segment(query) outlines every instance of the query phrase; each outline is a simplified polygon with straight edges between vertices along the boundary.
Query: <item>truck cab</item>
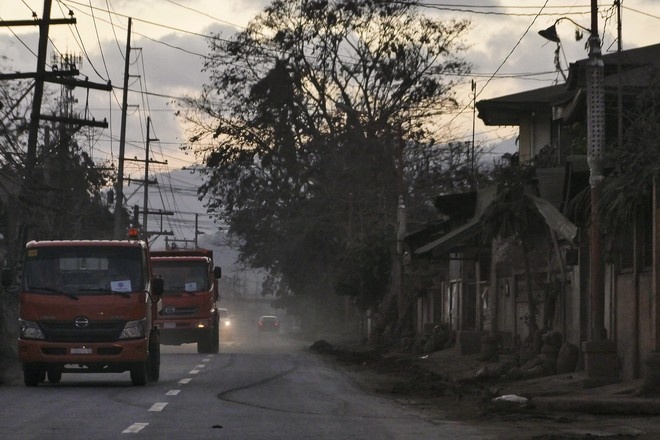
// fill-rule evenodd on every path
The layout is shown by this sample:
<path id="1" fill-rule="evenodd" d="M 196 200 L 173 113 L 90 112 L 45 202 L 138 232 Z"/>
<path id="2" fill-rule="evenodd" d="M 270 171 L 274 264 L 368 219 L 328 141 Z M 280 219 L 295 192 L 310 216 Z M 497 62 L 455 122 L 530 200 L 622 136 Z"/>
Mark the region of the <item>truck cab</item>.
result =
<path id="1" fill-rule="evenodd" d="M 155 322 L 163 289 L 162 280 L 153 279 L 148 247 L 144 241 L 96 240 L 54 240 L 50 241 L 31 241 L 26 246 L 19 288 L 19 326 L 18 353 L 27 386 L 35 386 L 44 381 L 59 383 L 63 373 L 71 372 L 98 373 L 117 373 L 129 371 L 132 384 L 142 385 L 159 379 L 160 357 L 159 332 Z"/>
<path id="2" fill-rule="evenodd" d="M 221 277 L 221 269 L 213 265 L 213 251 L 204 249 L 189 250 L 179 249 L 176 250 L 153 251 L 151 257 L 154 274 L 162 279 L 164 284 L 163 305 L 156 320 L 161 336 L 161 343 L 168 345 L 178 345 L 188 343 L 196 343 L 198 353 L 217 353 L 219 349 L 220 319 L 217 303 L 220 299 L 217 280 Z"/>

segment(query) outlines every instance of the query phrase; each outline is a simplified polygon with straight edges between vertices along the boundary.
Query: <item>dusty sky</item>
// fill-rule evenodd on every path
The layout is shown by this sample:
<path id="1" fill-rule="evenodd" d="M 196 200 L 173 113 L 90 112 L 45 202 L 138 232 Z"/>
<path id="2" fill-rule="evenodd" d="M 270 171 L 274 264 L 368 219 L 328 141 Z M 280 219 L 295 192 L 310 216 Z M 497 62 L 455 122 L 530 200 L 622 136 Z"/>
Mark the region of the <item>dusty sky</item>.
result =
<path id="1" fill-rule="evenodd" d="M 127 136 L 127 156 L 143 159 L 147 115 L 151 118 L 151 139 L 152 159 L 169 164 L 151 166 L 151 173 L 166 172 L 192 165 L 195 157 L 184 155 L 178 147 L 185 142 L 185 134 L 174 113 L 172 98 L 197 93 L 206 78 L 201 72 L 203 55 L 207 54 L 206 36 L 213 32 L 228 37 L 244 26 L 270 2 L 263 0 L 52 0 L 51 18 L 66 18 L 71 9 L 78 24 L 51 26 L 49 53 L 68 53 L 85 56 L 80 71 L 92 81 L 122 86 L 128 17 L 132 17 L 132 55 Z M 547 42 L 536 33 L 565 16 L 585 27 L 590 27 L 590 0 L 452 0 L 424 0 L 423 13 L 448 18 L 467 18 L 473 23 L 467 41 L 472 46 L 465 56 L 473 65 L 473 75 L 465 80 L 459 91 L 464 110 L 450 116 L 454 126 L 455 140 L 470 140 L 472 136 L 472 103 L 471 80 L 476 81 L 479 100 L 546 86 L 563 81 L 553 62 L 555 44 Z M 660 0 L 622 0 L 622 44 L 624 49 L 660 43 Z M 29 72 L 35 70 L 38 33 L 36 26 L 0 28 L 0 72 Z M 118 152 L 120 131 L 121 90 L 110 93 L 90 91 L 88 110 L 94 118 L 108 120 L 110 127 L 98 136 L 92 150 L 93 157 L 115 161 Z M 24 20 L 43 16 L 44 0 L 0 0 L 0 20 Z M 613 0 L 599 2 L 599 31 L 605 53 L 616 51 L 617 18 Z M 576 27 L 568 20 L 562 20 L 556 28 L 563 42 L 562 65 L 587 57 L 584 40 L 576 42 L 573 37 Z M 477 145 L 494 145 L 515 135 L 515 129 L 485 127 L 477 117 L 475 128 Z M 128 174 L 135 179 L 144 175 L 140 163 L 126 164 Z M 81 90 L 77 90 L 78 110 L 83 111 L 87 98 Z M 190 206 L 196 212 L 200 206 Z"/>
<path id="2" fill-rule="evenodd" d="M 133 144 L 144 145 L 146 116 L 152 119 L 151 135 L 160 140 L 152 145 L 156 160 L 167 160 L 170 170 L 192 164 L 194 157 L 182 155 L 178 147 L 186 139 L 167 97 L 177 97 L 198 91 L 206 77 L 201 73 L 202 55 L 207 53 L 205 37 L 214 31 L 228 37 L 239 30 L 267 4 L 267 0 L 53 0 L 51 14 L 53 18 L 67 17 L 69 9 L 73 11 L 78 24 L 51 26 L 50 52 L 86 54 L 80 71 L 94 82 L 110 82 L 120 88 L 123 83 L 123 53 L 126 45 L 128 16 L 132 18 L 132 59 L 129 101 L 132 109 L 127 138 L 129 155 Z M 425 0 L 424 13 L 449 18 L 467 18 L 473 23 L 467 40 L 471 46 L 465 57 L 474 64 L 473 76 L 467 79 L 459 97 L 464 100 L 464 112 L 451 117 L 459 127 L 455 135 L 458 140 L 472 138 L 472 120 L 470 80 L 477 81 L 477 100 L 550 85 L 562 79 L 553 66 L 555 44 L 547 42 L 536 33 L 561 17 L 568 17 L 585 27 L 590 27 L 590 0 L 534 0 L 522 2 L 509 0 Z M 658 43 L 660 39 L 654 31 L 660 24 L 660 0 L 622 0 L 622 40 L 624 49 Z M 0 43 L 4 49 L 0 59 L 0 68 L 4 71 L 33 71 L 36 65 L 37 27 L 0 27 Z M 90 110 L 96 119 L 107 119 L 112 126 L 99 139 L 95 154 L 109 158 L 116 156 L 120 131 L 120 90 L 110 95 L 104 92 L 92 92 Z M 0 0 L 0 20 L 30 19 L 33 12 L 39 17 L 43 16 L 44 0 Z M 556 28 L 563 42 L 562 63 L 566 66 L 570 62 L 586 57 L 585 40 L 577 43 L 573 37 L 575 25 L 564 19 Z M 599 4 L 599 30 L 605 53 L 616 50 L 616 16 L 612 1 Z M 484 127 L 477 118 L 475 132 L 480 143 L 492 143 L 512 135 L 513 130 Z M 79 99 L 79 107 L 83 109 L 86 98 L 83 94 Z M 140 95 L 139 91 L 151 92 L 150 96 Z"/>

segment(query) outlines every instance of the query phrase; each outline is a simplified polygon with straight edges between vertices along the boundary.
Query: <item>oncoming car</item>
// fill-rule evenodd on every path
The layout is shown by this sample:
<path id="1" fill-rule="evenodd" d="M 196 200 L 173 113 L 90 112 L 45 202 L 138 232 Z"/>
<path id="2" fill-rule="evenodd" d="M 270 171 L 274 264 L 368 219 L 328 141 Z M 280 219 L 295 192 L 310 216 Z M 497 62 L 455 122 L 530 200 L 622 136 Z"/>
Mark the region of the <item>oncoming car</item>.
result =
<path id="1" fill-rule="evenodd" d="M 258 322 L 258 330 L 261 332 L 279 332 L 280 327 L 280 323 L 279 319 L 275 316 L 269 315 L 264 315 L 266 316 L 261 316 Z"/>
<path id="2" fill-rule="evenodd" d="M 227 340 L 231 340 L 233 336 L 233 328 L 231 320 L 231 316 L 226 308 L 218 308 L 219 323 L 221 339 Z"/>

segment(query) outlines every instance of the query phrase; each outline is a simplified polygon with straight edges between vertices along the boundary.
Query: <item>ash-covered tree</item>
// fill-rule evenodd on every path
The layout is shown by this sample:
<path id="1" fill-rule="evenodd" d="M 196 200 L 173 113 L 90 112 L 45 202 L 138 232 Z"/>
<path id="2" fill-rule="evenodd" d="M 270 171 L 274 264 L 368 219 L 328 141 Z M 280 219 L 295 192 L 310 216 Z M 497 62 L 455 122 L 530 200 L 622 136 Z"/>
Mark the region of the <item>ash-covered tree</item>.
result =
<path id="1" fill-rule="evenodd" d="M 244 263 L 272 271 L 287 289 L 277 289 L 325 306 L 334 288 L 354 297 L 363 308 L 375 306 L 383 297 L 390 270 L 382 270 L 382 261 L 390 260 L 396 237 L 396 209 L 400 192 L 408 190 L 402 171 L 412 165 L 404 160 L 424 157 L 406 154 L 411 148 L 434 144 L 432 134 L 436 117 L 456 107 L 452 89 L 470 67 L 459 55 L 465 50 L 462 40 L 470 23 L 463 21 L 444 21 L 421 14 L 414 0 L 395 2 L 306 0 L 295 2 L 276 0 L 231 39 L 212 38 L 206 69 L 211 76 L 200 97 L 191 100 L 185 116 L 192 124 L 191 147 L 205 165 L 205 182 L 199 193 L 209 201 L 208 210 L 229 223 L 230 231 L 241 239 L 240 257 Z M 373 282 L 374 275 L 386 283 Z"/>
<path id="2" fill-rule="evenodd" d="M 82 145 L 84 139 L 79 132 L 80 126 L 69 124 L 52 124 L 41 121 L 34 163 L 27 165 L 26 145 L 28 141 L 29 111 L 31 107 L 32 84 L 28 81 L 0 81 L 0 121 L 0 171 L 3 196 L 1 203 L 12 205 L 0 219 L 1 232 L 6 236 L 10 246 L 10 258 L 14 260 L 19 256 L 26 239 L 75 238 L 112 238 L 113 218 L 101 196 L 101 192 L 110 179 L 109 168 L 99 164 L 95 164 Z M 51 113 L 56 117 L 61 110 L 52 98 L 56 89 L 46 88 L 43 113 Z"/>

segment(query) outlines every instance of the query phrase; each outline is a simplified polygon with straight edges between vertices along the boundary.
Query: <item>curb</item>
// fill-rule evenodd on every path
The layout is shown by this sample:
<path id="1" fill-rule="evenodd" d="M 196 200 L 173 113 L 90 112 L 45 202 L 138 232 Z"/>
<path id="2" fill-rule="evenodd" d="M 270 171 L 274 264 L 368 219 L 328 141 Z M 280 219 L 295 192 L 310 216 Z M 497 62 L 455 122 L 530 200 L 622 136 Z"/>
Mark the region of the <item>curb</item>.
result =
<path id="1" fill-rule="evenodd" d="M 628 397 L 624 398 L 616 397 L 575 396 L 573 397 L 536 397 L 532 398 L 530 403 L 535 409 L 543 411 L 578 412 L 593 414 L 628 415 L 660 415 L 660 399 L 656 398 Z"/>

